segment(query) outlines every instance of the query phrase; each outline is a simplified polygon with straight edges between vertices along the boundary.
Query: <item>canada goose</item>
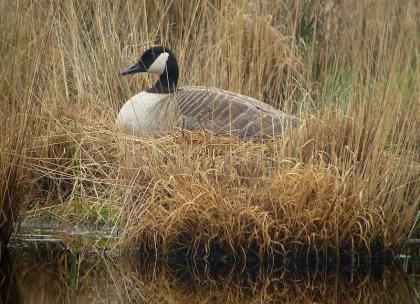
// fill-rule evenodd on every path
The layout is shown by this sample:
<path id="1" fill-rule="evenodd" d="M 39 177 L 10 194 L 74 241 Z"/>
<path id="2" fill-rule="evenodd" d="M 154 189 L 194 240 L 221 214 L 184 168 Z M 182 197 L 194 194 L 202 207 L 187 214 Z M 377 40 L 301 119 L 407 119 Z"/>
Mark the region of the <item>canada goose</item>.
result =
<path id="1" fill-rule="evenodd" d="M 259 137 L 263 135 L 280 135 L 287 124 L 294 126 L 298 125 L 298 119 L 278 110 L 271 106 L 251 97 L 216 88 L 202 87 L 190 87 L 178 88 L 179 69 L 175 55 L 167 47 L 155 46 L 145 51 L 137 61 L 122 72 L 122 76 L 139 72 L 154 73 L 161 76 L 154 86 L 135 95 L 124 104 L 117 117 L 116 122 L 117 127 L 124 128 L 134 133 L 151 132 L 177 127 L 192 130 L 205 129 L 219 134 L 231 132 L 240 138 Z"/>

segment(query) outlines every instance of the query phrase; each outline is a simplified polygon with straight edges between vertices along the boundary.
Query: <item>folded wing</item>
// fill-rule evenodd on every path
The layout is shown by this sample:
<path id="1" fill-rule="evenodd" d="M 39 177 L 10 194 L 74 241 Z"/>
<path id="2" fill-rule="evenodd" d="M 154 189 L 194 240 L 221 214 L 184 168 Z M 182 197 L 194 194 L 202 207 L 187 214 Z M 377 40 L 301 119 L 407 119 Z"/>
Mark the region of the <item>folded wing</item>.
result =
<path id="1" fill-rule="evenodd" d="M 160 109 L 155 112 L 166 112 L 167 116 L 166 121 L 170 121 L 172 125 L 190 130 L 206 129 L 219 134 L 231 132 L 241 138 L 258 137 L 269 135 L 273 136 L 281 134 L 288 125 L 295 126 L 298 124 L 298 119 L 276 109 L 269 105 L 247 96 L 219 89 L 203 87 L 187 87 L 179 90 L 175 93 L 163 100 L 161 105 L 166 107 L 166 110 Z M 168 117 L 173 115 L 174 119 Z"/>

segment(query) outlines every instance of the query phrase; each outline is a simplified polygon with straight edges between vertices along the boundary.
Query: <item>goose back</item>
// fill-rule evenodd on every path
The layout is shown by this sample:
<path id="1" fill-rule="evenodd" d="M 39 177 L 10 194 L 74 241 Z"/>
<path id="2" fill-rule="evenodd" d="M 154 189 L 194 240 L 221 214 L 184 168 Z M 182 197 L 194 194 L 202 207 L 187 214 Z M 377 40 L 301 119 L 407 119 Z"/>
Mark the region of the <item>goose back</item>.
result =
<path id="1" fill-rule="evenodd" d="M 241 138 L 260 137 L 266 135 L 275 136 L 281 134 L 287 126 L 298 126 L 298 119 L 283 112 L 271 106 L 251 97 L 220 89 L 205 87 L 184 87 L 162 99 L 153 110 L 153 119 L 157 124 L 156 128 L 167 129 L 173 126 L 190 130 L 197 130 L 202 129 L 209 130 L 217 134 L 232 133 Z"/>

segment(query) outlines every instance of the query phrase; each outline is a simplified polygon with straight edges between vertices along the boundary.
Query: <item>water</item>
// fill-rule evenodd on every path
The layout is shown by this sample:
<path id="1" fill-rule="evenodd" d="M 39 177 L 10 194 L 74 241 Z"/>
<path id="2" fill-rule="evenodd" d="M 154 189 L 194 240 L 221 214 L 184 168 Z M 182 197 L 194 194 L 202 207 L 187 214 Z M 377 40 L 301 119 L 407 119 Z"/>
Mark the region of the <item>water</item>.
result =
<path id="1" fill-rule="evenodd" d="M 140 254 L 135 252 L 129 255 L 112 255 L 80 249 L 68 249 L 56 234 L 58 229 L 32 229 L 33 234 L 29 235 L 25 229 L 14 240 L 7 254 L 2 257 L 0 272 L 0 303 L 419 303 L 420 278 L 418 274 L 406 274 L 400 265 L 384 267 L 383 265 L 368 265 L 356 267 L 352 269 L 337 269 L 333 266 L 321 269 L 316 267 L 307 268 L 297 265 L 287 268 L 276 268 L 257 265 L 232 265 L 221 263 L 206 264 L 202 263 L 186 264 L 142 258 Z M 60 230 L 61 234 L 70 234 L 74 237 L 93 238 L 101 238 L 104 234 L 112 237 L 114 232 L 110 230 L 95 232 L 78 228 L 71 233 Z"/>

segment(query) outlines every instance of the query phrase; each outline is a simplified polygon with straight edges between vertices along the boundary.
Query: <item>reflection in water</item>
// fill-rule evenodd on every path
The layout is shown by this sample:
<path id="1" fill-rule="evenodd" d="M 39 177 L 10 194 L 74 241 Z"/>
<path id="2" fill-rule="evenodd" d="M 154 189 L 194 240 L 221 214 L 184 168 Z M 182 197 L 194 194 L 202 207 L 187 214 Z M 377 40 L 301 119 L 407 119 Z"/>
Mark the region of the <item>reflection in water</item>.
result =
<path id="1" fill-rule="evenodd" d="M 227 303 L 313 303 L 416 303 L 416 290 L 413 282 L 409 282 L 408 277 L 396 268 L 384 268 L 377 265 L 339 270 L 312 267 L 304 269 L 297 267 L 293 268 L 253 267 L 237 265 L 217 264 L 210 265 L 202 263 L 191 265 L 141 260 L 134 256 L 105 257 L 95 254 L 82 253 L 73 254 L 60 248 L 45 244 L 33 250 L 26 248 L 14 249 L 10 257 L 3 257 L 0 275 L 1 281 L 0 293 L 1 297 L 0 303 Z"/>
<path id="2" fill-rule="evenodd" d="M 14 264 L 7 251 L 3 255 L 0 253 L 0 304 L 11 303 L 19 303 L 21 302 L 19 293 L 17 288 Z"/>

